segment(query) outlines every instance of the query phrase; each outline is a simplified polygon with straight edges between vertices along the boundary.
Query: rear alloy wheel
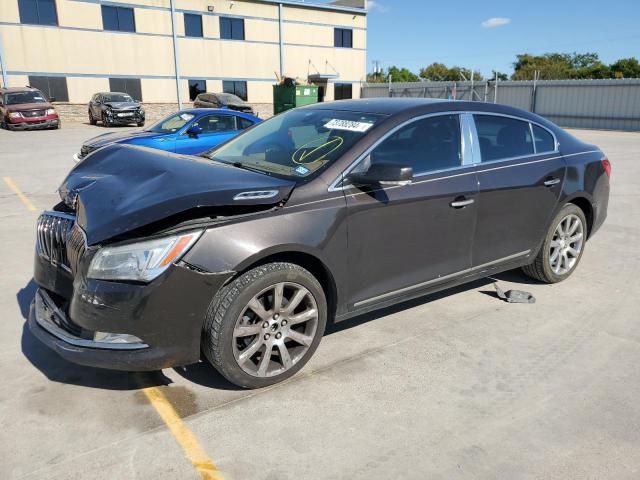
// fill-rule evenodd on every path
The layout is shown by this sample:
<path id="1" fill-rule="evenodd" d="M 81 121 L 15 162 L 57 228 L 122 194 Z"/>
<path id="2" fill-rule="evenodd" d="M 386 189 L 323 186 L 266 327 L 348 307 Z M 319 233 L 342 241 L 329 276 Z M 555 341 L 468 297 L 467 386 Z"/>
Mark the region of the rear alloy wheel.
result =
<path id="1" fill-rule="evenodd" d="M 308 271 L 297 265 L 286 263 L 272 263 L 250 270 L 220 290 L 210 305 L 203 335 L 203 352 L 215 368 L 234 384 L 246 388 L 259 388 L 279 382 L 291 376 L 301 369 L 315 351 L 324 332 L 327 313 L 325 295 L 319 283 Z"/>
<path id="2" fill-rule="evenodd" d="M 547 283 L 558 283 L 571 275 L 578 264 L 583 253 L 587 234 L 587 225 L 585 216 L 582 210 L 574 204 L 566 204 L 554 219 L 548 232 L 543 245 L 534 262 L 530 265 L 523 267 L 524 272 L 531 277 Z"/>

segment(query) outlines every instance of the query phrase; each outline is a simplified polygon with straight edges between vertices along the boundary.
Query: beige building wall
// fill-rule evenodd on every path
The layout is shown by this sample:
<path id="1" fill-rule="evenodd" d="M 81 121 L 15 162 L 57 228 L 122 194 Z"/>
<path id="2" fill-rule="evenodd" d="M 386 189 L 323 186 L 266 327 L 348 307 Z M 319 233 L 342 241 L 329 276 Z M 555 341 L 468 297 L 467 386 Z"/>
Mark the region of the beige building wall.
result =
<path id="1" fill-rule="evenodd" d="M 21 25 L 17 0 L 0 0 L 0 38 L 9 87 L 27 85 L 29 75 L 66 76 L 70 103 L 85 103 L 94 92 L 109 90 L 109 77 L 132 77 L 141 79 L 143 102 L 171 103 L 176 101 L 176 91 L 171 19 L 168 0 L 112 0 L 106 5 L 141 6 L 134 9 L 136 33 L 103 31 L 101 4 L 74 0 L 56 0 L 59 26 Z M 277 5 L 255 0 L 175 0 L 182 102 L 189 102 L 188 79 L 205 79 L 208 91 L 222 91 L 222 80 L 246 81 L 249 102 L 270 104 L 275 76 L 280 70 L 279 9 Z M 282 40 L 283 44 L 284 74 L 305 80 L 309 74 L 338 75 L 327 86 L 325 100 L 333 99 L 333 83 L 353 83 L 353 97 L 359 97 L 360 84 L 366 77 L 366 16 L 365 12 L 347 13 L 327 9 L 283 5 Z M 244 18 L 245 40 L 220 40 L 220 16 Z M 184 37 L 184 13 L 202 14 L 203 38 Z M 353 28 L 353 48 L 334 48 L 334 28 Z"/>

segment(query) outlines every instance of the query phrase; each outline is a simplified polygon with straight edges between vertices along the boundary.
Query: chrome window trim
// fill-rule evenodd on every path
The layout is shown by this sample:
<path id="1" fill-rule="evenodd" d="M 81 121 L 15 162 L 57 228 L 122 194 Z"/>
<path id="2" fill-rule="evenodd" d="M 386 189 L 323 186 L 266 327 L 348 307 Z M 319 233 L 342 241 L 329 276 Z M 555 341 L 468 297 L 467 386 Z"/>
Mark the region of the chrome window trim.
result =
<path id="1" fill-rule="evenodd" d="M 524 163 L 518 163 L 494 166 L 480 171 L 482 172 L 512 168 L 564 158 L 594 153 L 601 153 L 600 150 L 590 150 L 534 160 Z M 410 185 L 418 185 L 426 183 L 445 180 L 456 177 L 475 174 L 479 171 L 476 169 L 465 171 L 465 172 L 421 180 L 417 182 L 414 182 Z M 285 205 L 283 209 L 290 209 L 303 207 L 309 205 L 336 200 L 345 200 L 344 194 L 293 205 Z M 399 186 L 390 186 L 385 188 L 374 189 L 373 191 L 378 191 L 382 190 L 387 191 L 397 188 L 403 188 Z M 360 191 L 361 192 L 349 193 L 351 197 L 366 195 L 369 193 Z M 463 167 L 456 167 L 451 170 L 457 170 L 469 167 L 465 166 Z M 347 188 L 337 190 L 337 192 L 341 192 Z M 492 162 L 485 162 L 486 165 Z M 348 186 L 352 188 L 356 187 Z"/>
<path id="2" fill-rule="evenodd" d="M 400 129 L 416 121 L 431 117 L 445 115 L 459 115 L 461 120 L 461 128 L 466 122 L 467 136 L 461 131 L 463 158 L 463 163 L 459 166 L 416 174 L 414 178 L 468 167 L 471 165 L 492 164 L 520 160 L 538 155 L 556 154 L 560 155 L 558 138 L 553 131 L 538 122 L 509 114 L 470 110 L 468 111 L 455 111 L 435 112 L 419 116 L 408 120 L 388 131 L 384 136 L 379 139 L 347 167 L 330 185 L 327 191 L 332 192 L 343 191 L 350 188 L 356 188 L 351 185 L 343 186 L 338 186 L 349 173 L 362 161 L 381 143 Z M 535 141 L 532 135 L 532 140 L 534 144 L 534 154 L 492 160 L 483 162 L 479 145 L 479 138 L 473 115 L 484 115 L 510 118 L 528 123 L 531 131 L 531 125 L 536 125 L 545 130 L 553 137 L 555 150 L 546 152 L 536 152 Z M 472 153 L 472 163 L 467 163 L 466 152 L 468 151 L 466 141 L 470 142 L 470 149 Z"/>
<path id="3" fill-rule="evenodd" d="M 448 281 L 469 273 L 474 273 L 501 263 L 517 259 L 525 256 L 529 254 L 532 250 L 526 250 L 473 267 L 465 269 L 429 280 L 388 292 L 354 303 L 354 308 L 383 300 L 387 298 L 394 297 L 435 284 Z"/>
<path id="4" fill-rule="evenodd" d="M 349 188 L 354 188 L 352 185 L 338 186 L 350 172 L 361 162 L 369 156 L 374 149 L 391 136 L 404 127 L 413 123 L 427 118 L 439 116 L 456 115 L 460 116 L 461 140 L 461 151 L 464 152 L 464 142 L 463 127 L 461 117 L 464 112 L 460 111 L 446 111 L 441 112 L 435 112 L 418 116 L 408 120 L 396 126 L 387 132 L 372 145 L 361 154 L 329 185 L 328 192 L 344 191 Z M 469 166 L 462 163 L 458 166 L 425 172 L 414 175 L 415 178 Z"/>

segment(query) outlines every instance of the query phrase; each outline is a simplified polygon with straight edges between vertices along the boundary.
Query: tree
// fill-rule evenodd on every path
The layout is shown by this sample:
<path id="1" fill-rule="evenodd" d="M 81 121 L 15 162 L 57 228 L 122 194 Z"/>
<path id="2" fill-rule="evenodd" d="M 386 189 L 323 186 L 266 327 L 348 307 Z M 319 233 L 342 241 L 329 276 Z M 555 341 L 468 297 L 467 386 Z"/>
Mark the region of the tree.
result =
<path id="1" fill-rule="evenodd" d="M 415 82 L 419 81 L 419 77 L 417 75 L 406 68 L 399 68 L 395 66 L 391 66 L 388 71 L 388 76 L 390 76 L 392 82 Z"/>
<path id="2" fill-rule="evenodd" d="M 420 70 L 420 77 L 426 80 L 433 81 L 458 81 L 471 80 L 473 74 L 473 80 L 478 81 L 482 81 L 483 79 L 482 75 L 478 72 L 473 72 L 469 69 L 457 66 L 449 67 L 441 63 L 432 63 L 432 64 Z"/>
<path id="3" fill-rule="evenodd" d="M 492 74 L 491 79 L 495 79 L 497 77 L 498 80 L 501 81 L 507 81 L 509 78 L 509 76 L 505 73 L 494 70 L 492 70 Z"/>
<path id="4" fill-rule="evenodd" d="M 637 58 L 631 58 L 621 59 L 610 65 L 611 76 L 615 78 L 640 78 L 640 64 Z"/>

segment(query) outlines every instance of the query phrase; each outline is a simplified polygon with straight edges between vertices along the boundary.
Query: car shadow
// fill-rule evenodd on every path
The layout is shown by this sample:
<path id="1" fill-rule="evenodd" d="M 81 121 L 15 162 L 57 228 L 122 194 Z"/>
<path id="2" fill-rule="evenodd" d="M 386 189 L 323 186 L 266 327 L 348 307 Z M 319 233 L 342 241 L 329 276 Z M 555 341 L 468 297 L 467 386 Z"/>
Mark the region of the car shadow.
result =
<path id="1" fill-rule="evenodd" d="M 30 304 L 38 287 L 32 278 L 26 286 L 16 293 L 16 299 L 25 322 L 23 328 L 21 339 L 21 349 L 27 360 L 50 380 L 55 382 L 108 390 L 135 390 L 143 388 L 170 384 L 171 380 L 160 371 L 152 372 L 126 372 L 89 367 L 74 364 L 64 359 L 44 345 L 31 333 L 26 321 L 29 315 Z"/>
<path id="2" fill-rule="evenodd" d="M 485 286 L 494 282 L 489 278 L 484 278 L 461 285 L 443 290 L 432 294 L 428 294 L 414 299 L 405 301 L 397 304 L 360 315 L 338 323 L 332 323 L 328 325 L 325 331 L 325 337 L 375 320 L 413 308 L 427 304 L 453 295 Z"/>
<path id="3" fill-rule="evenodd" d="M 45 346 L 32 335 L 25 320 L 22 336 L 22 351 L 26 358 L 51 381 L 88 387 L 112 390 L 135 390 L 152 386 L 168 385 L 173 382 L 160 371 L 152 372 L 126 372 L 82 366 L 67 361 Z M 539 283 L 516 271 L 508 271 L 492 277 L 481 279 L 465 284 L 360 315 L 339 323 L 328 324 L 325 337 L 406 310 L 427 304 L 437 300 L 492 284 L 497 280 L 529 284 Z M 200 362 L 172 369 L 178 374 L 189 381 L 205 387 L 221 390 L 243 390 L 228 381 L 206 361 Z M 31 302 L 35 294 L 37 287 L 33 279 L 17 293 L 16 298 L 23 318 L 27 321 Z M 482 292 L 498 298 L 493 292 Z"/>

